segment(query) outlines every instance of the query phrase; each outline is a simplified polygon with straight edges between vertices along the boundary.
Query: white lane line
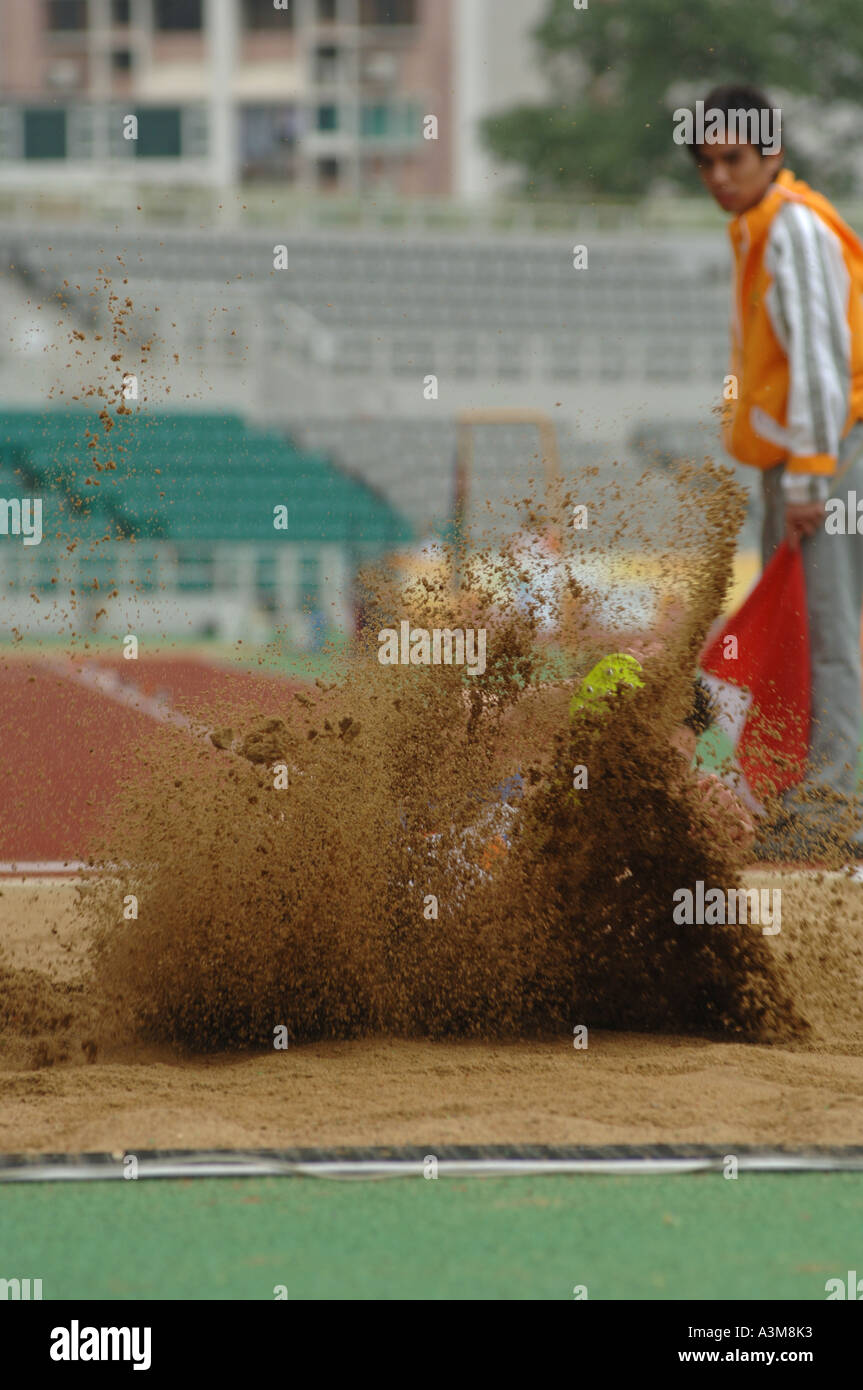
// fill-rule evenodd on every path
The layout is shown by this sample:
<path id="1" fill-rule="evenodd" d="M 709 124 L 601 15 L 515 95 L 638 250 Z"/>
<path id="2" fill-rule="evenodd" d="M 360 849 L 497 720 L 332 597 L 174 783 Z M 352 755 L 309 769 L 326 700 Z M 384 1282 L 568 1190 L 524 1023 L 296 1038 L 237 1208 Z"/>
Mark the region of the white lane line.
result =
<path id="1" fill-rule="evenodd" d="M 125 707 L 134 709 L 163 724 L 170 724 L 197 734 L 200 730 L 191 719 L 172 708 L 166 701 L 146 695 L 135 686 L 123 680 L 115 670 L 90 664 L 70 669 L 65 663 L 53 662 L 52 667 L 56 673 L 67 679 L 83 684 L 87 688 Z"/>

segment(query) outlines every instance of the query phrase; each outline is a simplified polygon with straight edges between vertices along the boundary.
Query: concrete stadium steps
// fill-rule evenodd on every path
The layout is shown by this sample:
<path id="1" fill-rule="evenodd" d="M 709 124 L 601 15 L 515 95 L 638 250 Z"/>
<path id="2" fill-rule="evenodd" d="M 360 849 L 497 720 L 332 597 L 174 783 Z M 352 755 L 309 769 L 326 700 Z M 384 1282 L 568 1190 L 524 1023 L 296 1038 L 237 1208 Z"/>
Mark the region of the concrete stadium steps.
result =
<path id="1" fill-rule="evenodd" d="M 171 316 L 195 343 L 216 338 L 229 356 L 258 329 L 272 333 L 296 331 L 289 320 L 280 326 L 280 308 L 301 312 L 330 336 L 328 352 L 333 370 L 347 373 L 456 370 L 517 376 L 544 374 L 553 379 L 721 379 L 727 362 L 728 251 L 720 234 L 695 236 L 586 234 L 590 268 L 573 269 L 573 248 L 581 238 L 499 242 L 473 239 L 385 239 L 342 235 L 314 236 L 272 232 L 220 237 L 209 233 L 23 229 L 0 227 L 0 262 L 13 264 L 47 295 L 67 280 L 84 294 L 107 272 L 134 302 L 137 324 L 162 332 Z M 288 246 L 288 269 L 273 270 L 273 246 Z"/>
<path id="2" fill-rule="evenodd" d="M 702 460 L 707 455 L 727 465 L 714 424 L 702 429 L 696 422 L 660 418 L 632 426 L 629 447 L 616 459 L 600 441 L 576 433 L 564 422 L 557 425 L 562 477 L 573 498 L 591 505 L 591 538 L 626 548 L 642 548 L 668 540 L 681 502 L 670 463 L 674 459 Z M 394 507 L 411 521 L 420 536 L 442 529 L 452 517 L 455 479 L 456 425 L 450 420 L 414 418 L 296 418 L 292 421 L 291 434 L 306 449 L 323 452 L 391 500 Z M 484 425 L 474 430 L 474 461 L 468 517 L 478 530 L 495 531 L 495 515 L 514 516 L 510 501 L 541 490 L 542 470 L 537 432 L 532 426 Z M 735 477 L 752 494 L 742 539 L 746 548 L 756 544 L 758 522 L 757 481 L 753 470 L 734 464 Z M 633 516 L 632 500 L 637 497 L 637 516 Z M 530 478 L 538 480 L 535 489 L 527 487 Z"/>
<path id="3" fill-rule="evenodd" d="M 413 418 L 296 418 L 292 421 L 291 434 L 306 448 L 325 453 L 390 499 L 394 507 L 408 518 L 420 533 L 442 526 L 453 517 L 457 427 L 452 420 Z M 474 455 L 470 497 L 471 515 L 482 520 L 487 502 L 493 510 L 509 511 L 508 500 L 526 496 L 529 479 L 542 480 L 543 470 L 537 429 L 528 425 L 483 425 L 474 430 Z M 576 440 L 568 426 L 561 425 L 558 431 L 563 478 L 574 478 L 578 469 L 599 463 L 604 453 L 599 445 Z M 429 404 L 429 416 L 438 407 Z"/>

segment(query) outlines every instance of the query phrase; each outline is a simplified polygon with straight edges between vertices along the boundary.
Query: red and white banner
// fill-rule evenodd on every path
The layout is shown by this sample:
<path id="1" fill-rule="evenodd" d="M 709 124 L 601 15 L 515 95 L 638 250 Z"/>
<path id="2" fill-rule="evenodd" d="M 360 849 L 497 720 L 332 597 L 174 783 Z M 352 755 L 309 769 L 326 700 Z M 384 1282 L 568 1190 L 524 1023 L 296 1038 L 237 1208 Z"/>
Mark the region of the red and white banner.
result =
<path id="1" fill-rule="evenodd" d="M 736 614 L 731 617 L 702 653 L 701 668 L 719 706 L 719 723 L 731 737 L 742 776 L 736 788 L 756 809 L 769 794 L 782 792 L 802 779 L 808 754 L 811 712 L 809 636 L 802 555 L 783 542 Z"/>

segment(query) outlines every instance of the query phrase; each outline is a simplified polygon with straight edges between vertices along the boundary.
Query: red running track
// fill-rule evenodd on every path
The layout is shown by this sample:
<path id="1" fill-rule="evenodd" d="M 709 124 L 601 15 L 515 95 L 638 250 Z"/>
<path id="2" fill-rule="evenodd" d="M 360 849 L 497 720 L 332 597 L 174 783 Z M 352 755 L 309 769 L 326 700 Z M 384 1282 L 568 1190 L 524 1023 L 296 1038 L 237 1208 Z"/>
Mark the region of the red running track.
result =
<path id="1" fill-rule="evenodd" d="M 136 662 L 98 658 L 88 662 L 14 657 L 0 663 L 0 705 L 3 734 L 0 744 L 0 863 L 6 873 L 10 864 L 58 863 L 87 859 L 108 807 L 124 776 L 124 755 L 150 738 L 155 720 L 145 709 L 168 715 L 197 701 L 230 701 L 233 706 L 259 706 L 261 712 L 270 712 L 274 683 L 282 694 L 288 684 L 282 677 L 253 675 L 186 658 L 141 658 Z M 86 683 L 101 673 L 120 677 L 119 698 L 113 698 Z"/>

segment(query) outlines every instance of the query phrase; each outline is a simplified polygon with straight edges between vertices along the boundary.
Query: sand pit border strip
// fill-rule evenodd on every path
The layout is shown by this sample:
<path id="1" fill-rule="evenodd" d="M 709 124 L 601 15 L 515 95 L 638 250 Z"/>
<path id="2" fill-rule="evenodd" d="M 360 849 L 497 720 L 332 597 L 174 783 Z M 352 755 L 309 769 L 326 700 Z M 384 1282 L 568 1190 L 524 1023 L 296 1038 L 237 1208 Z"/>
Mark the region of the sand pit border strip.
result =
<path id="1" fill-rule="evenodd" d="M 50 876 L 57 875 L 72 876 L 88 870 L 92 871 L 92 866 L 87 864 L 83 861 L 57 861 L 53 860 L 39 861 L 22 861 L 0 861 L 0 875 L 9 875 L 17 878 Z"/>
<path id="2" fill-rule="evenodd" d="M 722 1149 L 700 1145 L 613 1146 L 606 1148 L 547 1146 L 430 1146 L 426 1148 L 257 1151 L 196 1151 L 172 1150 L 117 1154 L 97 1153 L 0 1156 L 0 1182 L 90 1181 L 126 1179 L 130 1169 L 125 1160 L 135 1157 L 137 1178 L 279 1177 L 360 1178 L 425 1177 L 431 1157 L 436 1160 L 438 1177 L 526 1176 L 592 1174 L 637 1176 L 724 1172 L 729 1156 L 735 1157 L 739 1172 L 863 1172 L 863 1146 L 787 1150 L 728 1145 Z"/>
<path id="3" fill-rule="evenodd" d="M 72 884 L 80 882 L 83 878 L 106 877 L 127 871 L 128 865 L 108 863 L 94 864 L 83 861 L 0 861 L 0 880 L 5 886 L 10 885 L 22 887 L 39 887 L 49 884 Z"/>

